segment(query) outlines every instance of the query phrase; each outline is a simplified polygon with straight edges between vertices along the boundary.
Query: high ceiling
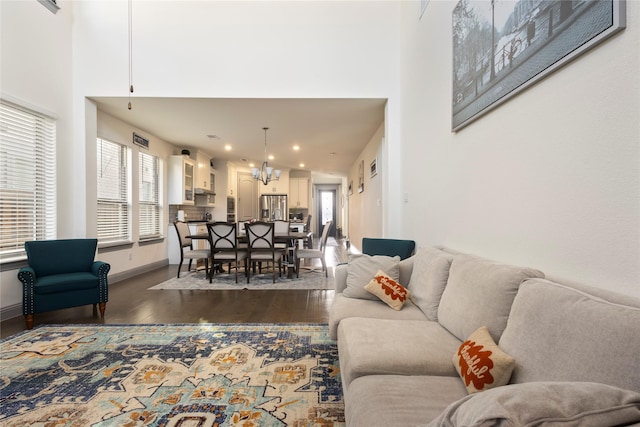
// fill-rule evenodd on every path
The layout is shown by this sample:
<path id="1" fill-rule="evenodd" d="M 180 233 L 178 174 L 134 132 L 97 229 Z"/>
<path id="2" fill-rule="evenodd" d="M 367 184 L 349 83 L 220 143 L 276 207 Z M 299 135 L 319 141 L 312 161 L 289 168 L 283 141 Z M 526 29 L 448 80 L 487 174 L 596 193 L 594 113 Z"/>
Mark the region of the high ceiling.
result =
<path id="1" fill-rule="evenodd" d="M 268 127 L 267 136 L 267 152 L 275 157 L 269 164 L 279 168 L 308 170 L 316 173 L 347 176 L 349 169 L 384 120 L 386 100 L 382 99 L 245 99 L 179 98 L 131 98 L 132 110 L 127 109 L 128 97 L 92 97 L 100 110 L 132 125 L 146 132 L 181 148 L 199 149 L 210 155 L 216 162 L 229 160 L 240 166 L 253 162 L 259 166 L 264 158 L 264 127 Z M 231 151 L 225 150 L 225 145 L 231 145 Z M 293 151 L 294 144 L 300 147 L 298 151 Z"/>

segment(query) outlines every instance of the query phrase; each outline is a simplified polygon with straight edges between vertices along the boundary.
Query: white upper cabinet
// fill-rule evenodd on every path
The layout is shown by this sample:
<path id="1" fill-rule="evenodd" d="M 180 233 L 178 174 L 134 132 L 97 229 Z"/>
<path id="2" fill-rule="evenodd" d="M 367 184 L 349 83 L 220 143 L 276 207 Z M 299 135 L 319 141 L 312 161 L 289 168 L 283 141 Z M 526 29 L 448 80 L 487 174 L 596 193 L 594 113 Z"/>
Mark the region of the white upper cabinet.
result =
<path id="1" fill-rule="evenodd" d="M 168 204 L 173 205 L 194 205 L 195 201 L 195 178 L 196 166 L 195 162 L 186 156 L 178 155 L 169 156 L 168 165 Z"/>
<path id="2" fill-rule="evenodd" d="M 290 195 L 289 208 L 299 208 L 308 209 L 309 205 L 309 178 L 290 178 L 289 183 L 290 191 Z"/>

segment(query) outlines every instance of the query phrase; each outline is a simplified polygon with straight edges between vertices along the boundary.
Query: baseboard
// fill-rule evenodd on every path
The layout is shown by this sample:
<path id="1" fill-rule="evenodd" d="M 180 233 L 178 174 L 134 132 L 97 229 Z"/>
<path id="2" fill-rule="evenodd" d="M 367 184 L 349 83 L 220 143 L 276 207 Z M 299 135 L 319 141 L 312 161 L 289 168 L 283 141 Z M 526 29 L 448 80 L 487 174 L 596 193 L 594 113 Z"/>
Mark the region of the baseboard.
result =
<path id="1" fill-rule="evenodd" d="M 0 308 L 0 321 L 2 321 L 17 317 L 22 316 L 22 303 L 18 303 L 10 306 Z"/>
<path id="2" fill-rule="evenodd" d="M 159 261 L 149 264 L 121 272 L 108 275 L 109 284 L 117 283 L 117 282 L 134 277 L 165 266 L 169 264 L 168 257 L 163 260 Z"/>
<path id="3" fill-rule="evenodd" d="M 138 275 L 146 273 L 169 264 L 168 257 L 166 259 L 142 266 L 122 272 L 108 275 L 108 280 L 110 285 Z M 22 303 L 12 305 L 0 308 L 0 321 L 2 321 L 17 317 L 22 315 Z"/>

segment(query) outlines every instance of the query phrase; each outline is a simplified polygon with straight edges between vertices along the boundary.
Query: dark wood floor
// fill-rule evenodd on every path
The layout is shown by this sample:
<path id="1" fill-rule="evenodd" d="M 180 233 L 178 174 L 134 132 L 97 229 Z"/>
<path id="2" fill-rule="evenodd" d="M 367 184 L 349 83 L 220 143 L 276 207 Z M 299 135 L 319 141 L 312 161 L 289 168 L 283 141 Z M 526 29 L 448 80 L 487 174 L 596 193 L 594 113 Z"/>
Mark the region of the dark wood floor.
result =
<path id="1" fill-rule="evenodd" d="M 177 265 L 169 265 L 141 275 L 109 285 L 109 299 L 104 320 L 89 306 L 77 307 L 68 309 L 36 314 L 34 325 L 49 324 L 138 324 L 161 323 L 293 323 L 299 322 L 322 323 L 328 322 L 328 311 L 333 299 L 334 290 L 237 290 L 207 291 L 147 290 L 151 287 L 175 276 Z M 336 246 L 327 246 L 326 255 L 327 265 L 332 267 L 347 260 L 347 251 L 340 241 Z M 24 317 L 20 316 L 0 323 L 0 337 L 5 338 L 25 329 Z M 321 274 L 319 273 L 300 273 L 304 274 Z"/>

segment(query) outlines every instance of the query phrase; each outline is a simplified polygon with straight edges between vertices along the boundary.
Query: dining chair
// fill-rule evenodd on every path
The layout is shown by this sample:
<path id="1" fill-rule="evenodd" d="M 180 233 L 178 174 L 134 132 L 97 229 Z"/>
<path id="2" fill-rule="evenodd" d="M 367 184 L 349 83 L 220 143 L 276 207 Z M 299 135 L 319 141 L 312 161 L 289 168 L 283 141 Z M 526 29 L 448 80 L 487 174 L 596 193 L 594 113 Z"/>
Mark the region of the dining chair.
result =
<path id="1" fill-rule="evenodd" d="M 326 266 L 325 254 L 326 244 L 328 237 L 333 221 L 329 220 L 324 224 L 321 238 L 320 243 L 319 249 L 300 249 L 296 251 L 296 256 L 295 260 L 296 268 L 296 274 L 299 278 L 300 266 L 300 259 L 310 259 L 319 258 L 322 264 L 322 271 L 324 271 L 327 278 L 328 276 L 328 270 Z M 313 272 L 314 270 L 312 267 L 311 269 Z"/>
<path id="2" fill-rule="evenodd" d="M 184 259 L 189 259 L 188 270 L 189 272 L 191 269 L 193 259 L 204 259 L 205 265 L 205 272 L 209 272 L 208 262 L 211 257 L 211 249 L 193 249 L 193 241 L 190 235 L 189 225 L 185 222 L 181 221 L 174 221 L 173 223 L 177 232 L 179 242 L 180 254 L 180 261 L 177 273 L 177 278 L 180 278 L 180 272 Z"/>
<path id="3" fill-rule="evenodd" d="M 235 282 L 238 283 L 238 266 L 241 261 L 244 261 L 245 272 L 247 275 L 247 253 L 246 249 L 239 249 L 238 244 L 237 225 L 234 223 L 218 222 L 208 223 L 207 226 L 211 248 L 211 272 L 209 276 L 210 283 L 212 283 L 215 264 L 235 263 Z M 231 266 L 229 266 L 229 275 L 231 272 Z"/>
<path id="4" fill-rule="evenodd" d="M 313 235 L 311 232 L 311 224 L 312 216 L 313 215 L 309 214 L 306 221 L 304 228 L 304 232 L 308 233 L 308 237 L 303 242 L 303 246 L 310 249 L 313 249 Z"/>
<path id="5" fill-rule="evenodd" d="M 271 222 L 255 222 L 245 224 L 246 233 L 248 245 L 248 265 L 252 265 L 256 262 L 261 263 L 271 263 L 273 271 L 273 283 L 275 283 L 275 278 L 276 262 L 277 262 L 280 277 L 282 274 L 282 264 L 283 252 L 282 248 L 276 248 L 274 241 L 275 224 Z M 247 284 L 250 280 L 251 274 L 248 270 L 247 277 Z"/>

